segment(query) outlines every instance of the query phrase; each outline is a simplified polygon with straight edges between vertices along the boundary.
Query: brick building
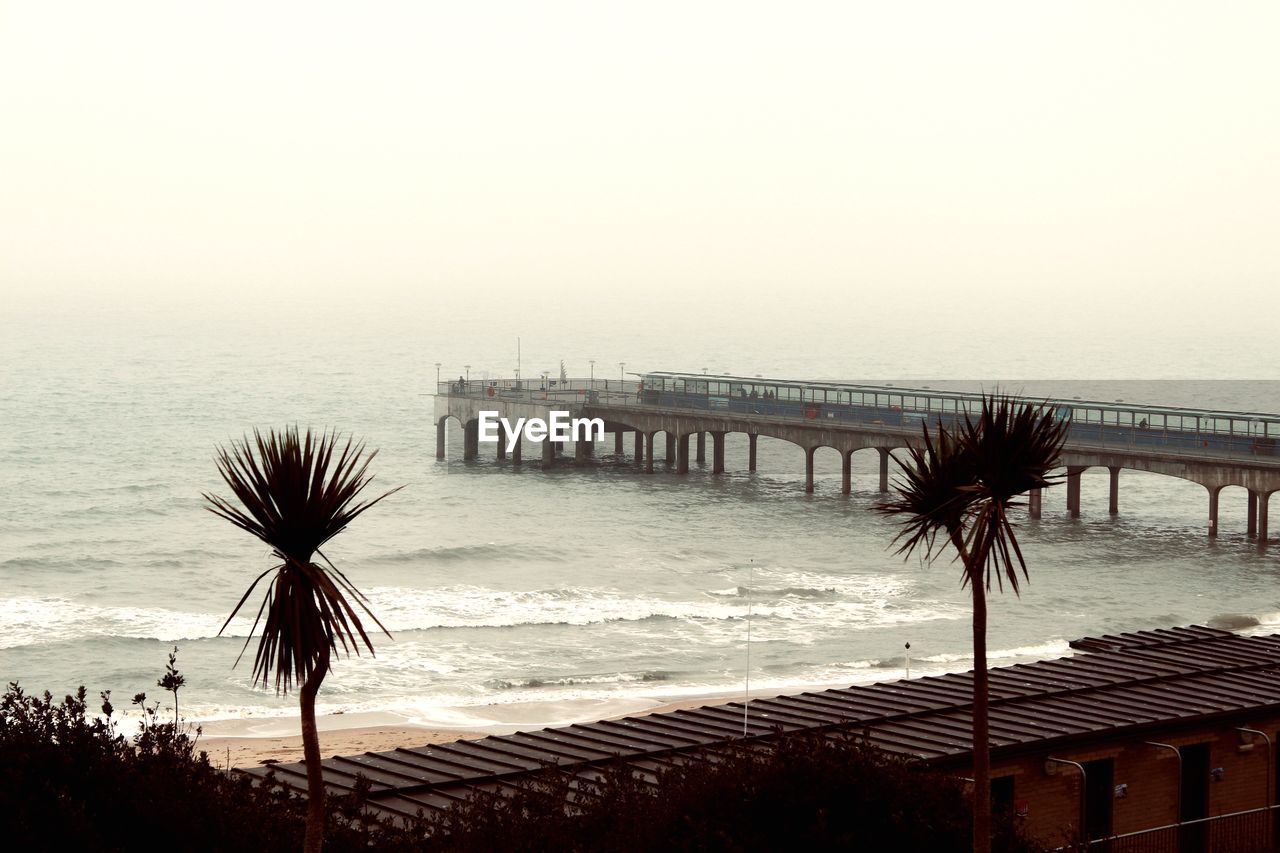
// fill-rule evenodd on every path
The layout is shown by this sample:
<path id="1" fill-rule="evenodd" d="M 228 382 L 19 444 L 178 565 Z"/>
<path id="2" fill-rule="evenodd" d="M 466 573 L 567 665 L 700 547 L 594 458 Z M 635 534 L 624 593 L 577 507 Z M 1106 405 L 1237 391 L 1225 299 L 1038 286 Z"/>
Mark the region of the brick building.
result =
<path id="1" fill-rule="evenodd" d="M 1212 628 L 1193 627 L 1088 638 L 1072 643 L 1074 656 L 990 670 L 993 803 L 1016 812 L 1032 834 L 1051 844 L 1065 844 L 1087 834 L 1096 849 L 1111 853 L 1275 850 L 1272 805 L 1278 785 L 1274 744 L 1280 736 L 1280 636 L 1248 637 Z M 382 813 L 406 816 L 443 809 L 477 789 L 501 791 L 550 765 L 591 778 L 602 764 L 622 762 L 648 774 L 726 742 L 743 740 L 743 705 L 736 703 L 325 760 L 326 781 L 336 793 L 351 789 L 359 772 L 373 783 L 369 802 Z M 782 732 L 805 730 L 861 733 L 876 746 L 964 776 L 971 762 L 970 723 L 971 675 L 952 674 L 751 701 L 746 739 L 764 742 Z M 277 777 L 305 792 L 304 765 L 276 765 Z M 263 777 L 266 767 L 245 771 Z"/>

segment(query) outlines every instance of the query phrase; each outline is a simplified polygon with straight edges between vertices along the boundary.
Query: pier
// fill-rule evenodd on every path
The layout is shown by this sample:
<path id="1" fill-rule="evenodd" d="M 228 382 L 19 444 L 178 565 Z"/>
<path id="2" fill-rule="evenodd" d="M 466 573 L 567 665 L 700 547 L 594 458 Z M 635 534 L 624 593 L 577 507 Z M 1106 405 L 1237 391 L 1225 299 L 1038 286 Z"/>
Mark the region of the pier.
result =
<path id="1" fill-rule="evenodd" d="M 851 455 L 865 449 L 879 454 L 879 491 L 889 491 L 890 455 L 920 438 L 922 424 L 950 424 L 980 410 L 982 396 L 977 394 L 886 386 L 676 373 L 647 373 L 636 379 L 508 380 L 463 380 L 439 383 L 436 397 L 437 459 L 445 459 L 447 424 L 452 417 L 464 428 L 464 460 L 477 459 L 480 449 L 478 424 L 480 411 L 495 411 L 505 418 L 547 418 L 551 411 L 568 411 L 571 417 L 601 418 L 619 456 L 630 448 L 636 469 L 653 474 L 657 460 L 686 475 L 692 454 L 703 464 L 710 444 L 712 475 L 725 473 L 725 436 L 740 432 L 748 437 L 748 471 L 756 471 L 757 439 L 763 435 L 795 444 L 805 453 L 805 491 L 814 491 L 814 454 L 821 448 L 832 448 L 842 455 L 842 494 L 851 492 Z M 1107 468 L 1110 479 L 1108 513 L 1119 513 L 1119 474 L 1126 469 L 1181 478 L 1205 487 L 1208 500 L 1207 536 L 1217 537 L 1220 492 L 1235 485 L 1247 492 L 1247 536 L 1267 542 L 1269 497 L 1280 488 L 1280 415 L 1057 399 L 1033 399 L 1034 403 L 1071 422 L 1061 462 L 1065 472 L 1067 512 L 1072 519 L 1081 516 L 1080 474 L 1093 467 Z M 540 463 L 549 466 L 568 454 L 570 442 L 544 441 Z M 586 465 L 594 454 L 594 442 L 580 441 L 573 445 L 574 463 Z M 1027 496 L 1030 517 L 1042 517 L 1042 495 L 1038 489 Z M 495 455 L 505 459 L 505 436 L 500 436 Z M 511 464 L 523 464 L 518 443 L 512 454 Z"/>

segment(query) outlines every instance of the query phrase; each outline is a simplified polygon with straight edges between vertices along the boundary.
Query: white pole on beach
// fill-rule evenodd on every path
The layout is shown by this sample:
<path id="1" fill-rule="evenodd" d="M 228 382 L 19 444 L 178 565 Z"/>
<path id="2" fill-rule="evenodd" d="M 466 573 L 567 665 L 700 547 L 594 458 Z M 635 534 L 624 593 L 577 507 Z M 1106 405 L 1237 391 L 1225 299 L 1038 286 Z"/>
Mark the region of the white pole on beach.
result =
<path id="1" fill-rule="evenodd" d="M 905 642 L 905 676 L 908 680 L 910 677 L 910 642 Z"/>
<path id="2" fill-rule="evenodd" d="M 749 565 L 749 573 L 748 584 L 746 588 L 748 609 L 747 616 L 746 661 L 746 669 L 744 683 L 744 704 L 743 733 L 744 739 L 748 733 L 750 662 L 751 624 L 752 610 L 752 591 L 754 560 L 752 559 Z"/>

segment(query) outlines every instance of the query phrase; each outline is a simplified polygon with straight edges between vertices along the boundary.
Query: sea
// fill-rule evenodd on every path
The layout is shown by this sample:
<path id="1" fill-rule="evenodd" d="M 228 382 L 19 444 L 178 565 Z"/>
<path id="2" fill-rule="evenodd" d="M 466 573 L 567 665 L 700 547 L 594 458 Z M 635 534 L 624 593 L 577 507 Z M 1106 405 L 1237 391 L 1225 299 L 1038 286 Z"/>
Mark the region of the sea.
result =
<path id="1" fill-rule="evenodd" d="M 971 665 L 969 603 L 949 555 L 930 563 L 895 551 L 896 523 L 877 514 L 877 455 L 855 454 L 852 495 L 840 495 L 838 454 L 820 450 L 816 491 L 805 495 L 801 449 L 761 438 L 757 472 L 747 472 L 745 436 L 730 436 L 724 476 L 696 464 L 682 477 L 660 465 L 647 477 L 604 441 L 588 469 L 462 460 L 460 430 L 451 429 L 447 460 L 435 461 L 435 380 L 540 374 L 604 378 L 650 370 L 680 370 L 1012 391 L 1034 395 L 1280 413 L 1275 359 L 1237 359 L 1239 346 L 1273 346 L 1227 337 L 1174 347 L 1175 332 L 1139 324 L 1118 340 L 1114 328 L 953 327 L 945 318 L 794 315 L 775 304 L 720 306 L 612 298 L 536 300 L 496 313 L 480 298 L 433 309 L 431 299 L 358 301 L 350 296 L 265 304 L 210 295 L 200 299 L 97 299 L 11 311 L 1 317 L 0 677 L 31 692 L 112 691 L 117 700 L 142 692 L 171 704 L 156 684 L 171 649 L 184 676 L 180 710 L 190 720 L 265 719 L 296 714 L 296 699 L 254 684 L 251 671 L 256 593 L 238 617 L 223 625 L 251 581 L 273 564 L 265 546 L 206 511 L 204 493 L 228 494 L 214 467 L 214 450 L 254 429 L 294 424 L 349 432 L 376 449 L 374 490 L 404 486 L 333 540 L 326 553 L 365 594 L 389 635 L 374 634 L 375 653 L 337 660 L 319 698 L 322 713 L 393 711 L 421 724 L 484 725 L 511 708 L 552 707 L 538 722 L 565 722 L 617 699 L 637 706 L 698 695 L 797 691 L 965 670 Z M 1083 477 L 1082 518 L 1068 519 L 1064 487 L 1046 492 L 1043 520 L 1018 519 L 1030 576 L 1019 594 L 993 595 L 988 646 L 994 666 L 1066 654 L 1074 637 L 1198 623 L 1256 632 L 1280 630 L 1280 546 L 1262 548 L 1245 538 L 1245 491 L 1224 490 L 1219 538 L 1208 540 L 1206 490 L 1175 478 L 1124 471 L 1117 517 L 1107 514 L 1107 472 L 1090 470 Z"/>

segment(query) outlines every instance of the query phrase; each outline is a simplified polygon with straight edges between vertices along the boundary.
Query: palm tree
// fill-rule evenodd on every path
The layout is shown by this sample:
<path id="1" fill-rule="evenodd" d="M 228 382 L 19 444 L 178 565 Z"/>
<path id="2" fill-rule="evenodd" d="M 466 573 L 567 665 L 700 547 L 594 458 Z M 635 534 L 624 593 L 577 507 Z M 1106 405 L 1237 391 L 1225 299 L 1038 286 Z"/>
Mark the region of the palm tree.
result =
<path id="1" fill-rule="evenodd" d="M 962 585 L 970 588 L 973 601 L 972 635 L 974 659 L 972 721 L 974 796 L 973 851 L 988 853 L 991 839 L 988 670 L 986 661 L 987 597 L 993 578 L 1001 591 L 1006 580 L 1017 595 L 1020 577 L 1027 578 L 1026 564 L 1008 514 L 1017 497 L 1030 490 L 1055 484 L 1048 472 L 1057 466 L 1068 425 L 1044 408 L 994 395 L 983 397 L 981 416 L 975 421 L 966 414 L 963 421 L 950 430 L 939 422 L 933 435 L 925 424 L 921 444 L 907 448 L 908 460 L 898 462 L 902 476 L 893 486 L 897 496 L 876 507 L 882 513 L 903 517 L 898 552 L 907 556 L 920 549 L 928 561 L 937 558 L 950 544 L 963 568 Z"/>
<path id="2" fill-rule="evenodd" d="M 341 447 L 337 432 L 300 435 L 296 426 L 279 431 L 254 432 L 254 440 L 232 441 L 229 448 L 218 447 L 216 462 L 219 472 L 241 506 L 217 495 L 204 494 L 209 510 L 268 544 L 278 564 L 256 577 L 222 627 L 224 631 L 262 580 L 271 575 L 249 639 L 262 626 L 252 674 L 266 688 L 273 672 L 277 694 L 285 694 L 298 681 L 309 802 L 304 849 L 310 853 L 321 851 L 325 818 L 323 777 L 315 714 L 316 697 L 340 644 L 344 653 L 360 653 L 361 644 L 372 654 L 373 647 L 355 607 L 362 609 L 385 634 L 386 630 L 368 608 L 365 598 L 319 549 L 359 515 L 398 488 L 370 500 L 357 500 L 373 477 L 366 472 L 377 451 L 364 454 L 364 445 L 349 438 Z"/>

